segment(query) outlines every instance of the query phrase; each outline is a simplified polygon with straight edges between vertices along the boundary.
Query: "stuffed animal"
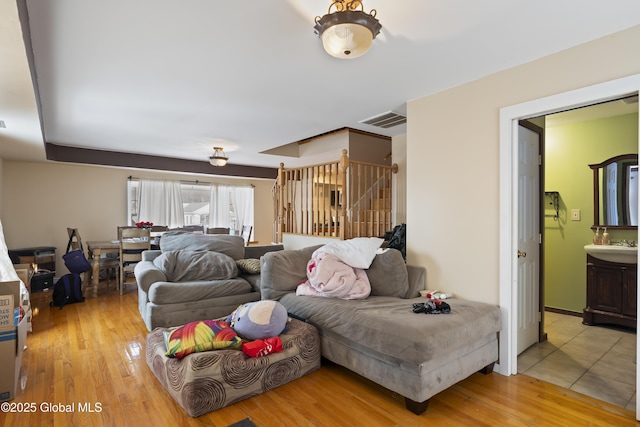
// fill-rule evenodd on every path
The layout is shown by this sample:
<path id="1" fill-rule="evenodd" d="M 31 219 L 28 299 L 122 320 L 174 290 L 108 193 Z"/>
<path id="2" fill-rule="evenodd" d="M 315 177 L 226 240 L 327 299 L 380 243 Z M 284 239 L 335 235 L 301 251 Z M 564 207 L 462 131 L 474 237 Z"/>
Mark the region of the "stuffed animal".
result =
<path id="1" fill-rule="evenodd" d="M 250 340 L 255 340 L 278 336 L 282 333 L 285 328 L 288 317 L 286 308 L 280 303 L 276 301 L 265 300 L 243 304 L 231 314 L 231 327 L 241 336 Z"/>

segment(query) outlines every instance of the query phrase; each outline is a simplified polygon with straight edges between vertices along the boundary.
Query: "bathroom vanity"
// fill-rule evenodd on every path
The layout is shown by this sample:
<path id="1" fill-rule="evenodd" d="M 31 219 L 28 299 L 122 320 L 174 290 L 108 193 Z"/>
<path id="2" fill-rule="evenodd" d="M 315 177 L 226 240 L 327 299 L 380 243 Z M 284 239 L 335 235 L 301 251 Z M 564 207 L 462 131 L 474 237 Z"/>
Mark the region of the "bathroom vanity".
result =
<path id="1" fill-rule="evenodd" d="M 602 324 L 610 324 L 623 326 L 635 329 L 637 316 L 637 278 L 638 248 L 635 242 L 621 241 L 619 245 L 601 245 L 591 244 L 585 246 L 587 265 L 587 305 L 583 312 L 583 324 L 589 325 Z M 603 229 L 636 231 L 634 239 L 637 239 L 638 219 L 638 154 L 631 153 L 615 156 L 597 164 L 589 165 L 593 172 L 593 230 Z"/>
<path id="2" fill-rule="evenodd" d="M 636 298 L 637 292 L 637 264 L 632 263 L 608 261 L 591 255 L 587 249 L 587 306 L 583 311 L 583 324 L 587 325 L 606 324 L 611 324 L 623 326 L 635 329 L 637 314 Z M 614 246 L 608 247 L 615 250 Z M 603 246 L 602 251 L 607 251 Z M 605 253 L 602 257 L 607 257 Z"/>

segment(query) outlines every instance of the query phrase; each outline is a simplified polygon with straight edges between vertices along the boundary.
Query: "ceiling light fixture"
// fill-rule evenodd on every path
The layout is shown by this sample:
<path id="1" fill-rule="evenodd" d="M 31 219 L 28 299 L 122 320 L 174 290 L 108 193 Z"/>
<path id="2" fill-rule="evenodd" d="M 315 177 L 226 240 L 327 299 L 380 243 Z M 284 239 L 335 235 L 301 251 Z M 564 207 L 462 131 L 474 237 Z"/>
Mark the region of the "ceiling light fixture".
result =
<path id="1" fill-rule="evenodd" d="M 214 153 L 213 155 L 209 157 L 210 164 L 214 166 L 224 166 L 227 164 L 228 158 L 221 147 L 214 147 Z"/>
<path id="2" fill-rule="evenodd" d="M 383 27 L 375 17 L 377 13 L 373 8 L 369 14 L 365 13 L 362 2 L 357 0 L 335 0 L 330 4 L 327 15 L 315 17 L 314 31 L 321 38 L 325 51 L 332 56 L 342 59 L 349 59 L 359 57 L 368 51 L 374 39 Z"/>

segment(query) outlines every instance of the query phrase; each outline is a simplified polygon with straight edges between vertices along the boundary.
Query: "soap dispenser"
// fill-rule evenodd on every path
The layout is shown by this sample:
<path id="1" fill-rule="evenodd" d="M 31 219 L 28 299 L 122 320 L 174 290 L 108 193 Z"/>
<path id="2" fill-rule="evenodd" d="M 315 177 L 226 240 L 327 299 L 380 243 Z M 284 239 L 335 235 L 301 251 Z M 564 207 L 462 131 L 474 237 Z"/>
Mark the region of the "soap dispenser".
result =
<path id="1" fill-rule="evenodd" d="M 610 240 L 609 235 L 607 231 L 606 226 L 602 235 L 602 244 L 605 245 L 610 245 Z"/>
<path id="2" fill-rule="evenodd" d="M 597 228 L 593 238 L 593 244 L 598 245 L 602 244 L 601 243 L 601 240 L 599 230 L 600 230 L 598 226 Z"/>

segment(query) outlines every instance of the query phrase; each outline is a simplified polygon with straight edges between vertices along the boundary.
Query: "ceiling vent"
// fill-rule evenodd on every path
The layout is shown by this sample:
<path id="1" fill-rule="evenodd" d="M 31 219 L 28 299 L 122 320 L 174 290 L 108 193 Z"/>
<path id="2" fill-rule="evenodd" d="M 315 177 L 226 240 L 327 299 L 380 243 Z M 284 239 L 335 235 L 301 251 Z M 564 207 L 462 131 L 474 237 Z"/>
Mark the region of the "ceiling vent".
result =
<path id="1" fill-rule="evenodd" d="M 373 117 L 360 121 L 362 123 L 377 127 L 385 128 L 389 128 L 406 123 L 406 116 L 400 114 L 395 112 L 389 111 Z"/>

